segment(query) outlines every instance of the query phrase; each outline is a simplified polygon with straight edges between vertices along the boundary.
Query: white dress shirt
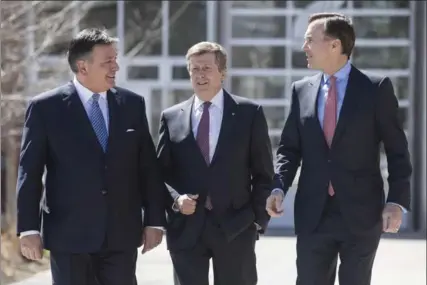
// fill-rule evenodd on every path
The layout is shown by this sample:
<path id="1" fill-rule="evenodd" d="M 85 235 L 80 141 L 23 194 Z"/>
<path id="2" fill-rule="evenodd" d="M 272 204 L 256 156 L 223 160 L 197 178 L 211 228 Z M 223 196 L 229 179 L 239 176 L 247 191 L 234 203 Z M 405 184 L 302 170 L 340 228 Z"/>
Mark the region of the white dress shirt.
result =
<path id="1" fill-rule="evenodd" d="M 210 102 L 211 102 L 209 109 L 209 156 L 211 161 L 215 152 L 221 128 L 222 119 L 223 115 L 223 111 L 224 99 L 223 90 L 221 89 L 213 98 Z M 192 120 L 193 133 L 196 139 L 199 124 L 203 113 L 203 105 L 204 101 L 200 100 L 197 96 L 195 96 L 191 118 Z"/>

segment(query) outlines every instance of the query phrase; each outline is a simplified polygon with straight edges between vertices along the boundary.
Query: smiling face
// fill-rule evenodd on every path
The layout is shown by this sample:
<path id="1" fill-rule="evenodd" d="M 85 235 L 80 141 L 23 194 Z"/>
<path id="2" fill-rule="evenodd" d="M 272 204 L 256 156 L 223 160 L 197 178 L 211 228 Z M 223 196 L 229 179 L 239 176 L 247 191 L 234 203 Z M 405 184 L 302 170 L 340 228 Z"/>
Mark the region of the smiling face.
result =
<path id="1" fill-rule="evenodd" d="M 303 49 L 306 54 L 307 58 L 307 64 L 308 68 L 323 70 L 329 66 L 331 62 L 335 62 L 337 54 L 337 40 L 332 39 L 326 36 L 324 32 L 324 20 L 317 20 L 310 23 L 305 34 L 305 38 L 304 42 Z"/>
<path id="2" fill-rule="evenodd" d="M 222 82 L 225 76 L 225 72 L 220 68 L 219 64 L 214 52 L 205 52 L 207 53 L 197 54 L 191 55 L 188 60 L 188 67 L 192 86 L 196 94 L 201 97 L 205 101 L 210 99 L 217 94 L 222 87 Z"/>
<path id="3" fill-rule="evenodd" d="M 103 44 L 99 45 L 95 45 L 90 54 L 86 59 L 80 60 L 77 62 L 78 72 L 82 75 L 85 86 L 94 92 L 103 92 L 115 86 L 115 79 L 116 73 L 119 69 L 117 61 L 117 51 L 114 44 Z"/>

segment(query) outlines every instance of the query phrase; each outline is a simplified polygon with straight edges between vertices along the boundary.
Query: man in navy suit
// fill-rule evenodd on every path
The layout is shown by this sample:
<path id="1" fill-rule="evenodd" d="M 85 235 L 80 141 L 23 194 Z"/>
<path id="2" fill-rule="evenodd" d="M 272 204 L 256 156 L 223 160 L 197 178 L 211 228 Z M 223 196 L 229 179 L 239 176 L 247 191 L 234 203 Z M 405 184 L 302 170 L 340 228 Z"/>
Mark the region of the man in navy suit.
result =
<path id="1" fill-rule="evenodd" d="M 161 242 L 165 223 L 164 194 L 166 190 L 158 171 L 155 148 L 148 127 L 143 97 L 123 88 L 115 87 L 115 75 L 118 70 L 115 40 L 104 31 L 96 29 L 86 29 L 79 33 L 69 44 L 68 61 L 75 76 L 73 81 L 32 98 L 26 113 L 22 141 L 17 188 L 18 225 L 17 230 L 20 237 L 22 254 L 29 259 L 41 259 L 43 247 L 50 250 L 51 267 L 53 283 L 57 285 L 85 285 L 93 273 L 101 285 L 135 285 L 135 270 L 138 247 L 143 244 L 145 252 L 155 247 Z M 40 204 L 42 193 L 42 176 L 46 168 L 45 199 L 40 212 Z M 144 221 L 141 217 L 144 209 Z"/>
<path id="2" fill-rule="evenodd" d="M 397 232 L 402 222 L 402 212 L 410 209 L 410 179 L 412 170 L 406 137 L 398 117 L 398 103 L 390 79 L 362 72 L 349 62 L 355 42 L 355 32 L 348 18 L 340 14 L 322 13 L 310 17 L 303 48 L 307 55 L 308 67 L 323 71 L 316 75 L 293 83 L 291 110 L 284 127 L 277 153 L 277 172 L 273 190 L 266 207 L 271 216 L 280 216 L 283 199 L 294 178 L 302 160 L 301 172 L 295 202 L 295 229 L 297 236 L 297 285 L 334 285 L 338 255 L 341 261 L 339 276 L 340 285 L 368 285 L 371 281 L 371 271 L 382 232 Z M 380 167 L 380 143 L 383 143 L 387 157 L 389 190 L 386 201 Z"/>

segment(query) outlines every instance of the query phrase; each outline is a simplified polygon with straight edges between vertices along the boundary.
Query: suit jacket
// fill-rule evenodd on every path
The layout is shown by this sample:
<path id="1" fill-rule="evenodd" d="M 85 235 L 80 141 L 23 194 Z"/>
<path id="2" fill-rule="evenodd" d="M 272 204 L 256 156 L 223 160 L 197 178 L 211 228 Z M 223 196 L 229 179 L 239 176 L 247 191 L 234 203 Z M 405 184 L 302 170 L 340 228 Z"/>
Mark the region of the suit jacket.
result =
<path id="1" fill-rule="evenodd" d="M 388 174 L 389 191 L 387 202 L 397 203 L 408 209 L 410 208 L 410 178 L 412 170 L 408 149 L 408 143 L 398 117 L 398 104 L 390 78 L 365 74 L 352 66 L 341 111 L 330 149 L 327 144 L 317 114 L 317 99 L 322 73 L 293 83 L 292 101 L 291 110 L 284 127 L 277 153 L 278 160 L 274 186 L 282 189 L 286 192 L 294 180 L 296 172 L 302 159 L 301 170 L 295 202 L 295 233 L 308 233 L 314 230 L 318 224 L 328 196 L 327 188 L 331 180 L 343 216 L 352 232 L 365 233 L 381 225 L 381 215 L 385 202 L 384 187 L 380 167 L 380 143 L 383 143 L 388 162 Z"/>
<path id="2" fill-rule="evenodd" d="M 164 206 L 164 185 L 158 172 L 155 148 L 150 135 L 145 112 L 144 98 L 121 87 L 107 92 L 109 115 L 109 129 L 108 150 L 104 153 L 94 131 L 73 83 L 69 82 L 65 85 L 37 96 L 32 99 L 26 112 L 18 174 L 17 195 L 18 218 L 17 231 L 42 230 L 44 244 L 47 249 L 65 252 L 84 253 L 98 251 L 106 241 L 108 249 L 117 250 L 136 248 L 141 244 L 143 223 L 141 210 L 144 209 L 145 226 L 164 226 L 166 220 Z M 42 174 L 46 167 L 45 198 L 41 217 L 39 205 L 42 194 Z"/>
<path id="3" fill-rule="evenodd" d="M 244 98 L 228 94 L 225 90 L 223 116 L 217 147 L 209 167 L 205 162 L 193 134 L 191 124 L 191 116 L 194 96 L 188 100 L 164 110 L 161 115 L 160 131 L 158 147 L 158 157 L 164 178 L 169 188 L 167 236 L 167 240 L 169 249 L 191 248 L 197 241 L 203 226 L 206 212 L 204 206 L 208 192 L 214 207 L 213 211 L 228 239 L 231 240 L 256 222 L 264 231 L 270 218 L 265 210 L 265 202 L 270 192 L 270 188 L 274 172 L 272 158 L 271 147 L 266 120 L 261 107 Z M 194 214 L 188 216 L 172 210 L 173 201 L 181 194 L 199 194 L 198 203 Z"/>

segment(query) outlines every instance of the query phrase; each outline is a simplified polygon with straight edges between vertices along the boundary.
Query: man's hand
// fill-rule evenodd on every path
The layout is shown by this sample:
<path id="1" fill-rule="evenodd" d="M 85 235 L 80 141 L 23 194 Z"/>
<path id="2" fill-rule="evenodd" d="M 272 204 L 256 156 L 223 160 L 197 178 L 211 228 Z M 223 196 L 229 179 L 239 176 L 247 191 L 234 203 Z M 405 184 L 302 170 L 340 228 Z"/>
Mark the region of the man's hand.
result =
<path id="1" fill-rule="evenodd" d="M 282 215 L 283 213 L 282 202 L 283 204 L 284 197 L 283 193 L 279 191 L 274 191 L 274 189 L 268 198 L 267 197 L 266 205 L 266 209 L 268 213 L 271 217 L 278 217 Z"/>
<path id="2" fill-rule="evenodd" d="M 163 237 L 163 230 L 151 227 L 145 227 L 143 233 L 143 247 L 141 253 L 144 254 L 158 246 L 161 242 Z"/>
<path id="3" fill-rule="evenodd" d="M 181 195 L 177 200 L 177 205 L 180 212 L 185 215 L 192 215 L 195 211 L 196 206 L 197 204 L 198 194 L 194 195 L 188 194 L 184 194 L 186 195 Z"/>
<path id="4" fill-rule="evenodd" d="M 383 231 L 385 232 L 392 233 L 396 233 L 398 232 L 402 222 L 403 211 L 402 210 L 398 205 L 391 204 L 387 204 L 384 209 L 383 212 L 382 216 L 383 222 Z"/>
<path id="5" fill-rule="evenodd" d="M 20 238 L 20 244 L 21 252 L 23 256 L 30 260 L 40 260 L 43 256 L 43 247 L 41 238 L 39 234 L 33 234 L 25 236 L 24 236 Z"/>

